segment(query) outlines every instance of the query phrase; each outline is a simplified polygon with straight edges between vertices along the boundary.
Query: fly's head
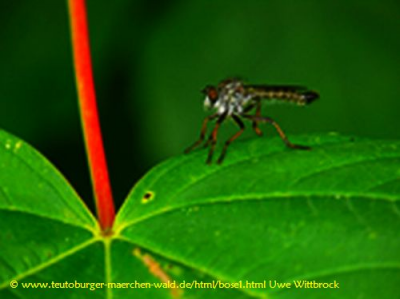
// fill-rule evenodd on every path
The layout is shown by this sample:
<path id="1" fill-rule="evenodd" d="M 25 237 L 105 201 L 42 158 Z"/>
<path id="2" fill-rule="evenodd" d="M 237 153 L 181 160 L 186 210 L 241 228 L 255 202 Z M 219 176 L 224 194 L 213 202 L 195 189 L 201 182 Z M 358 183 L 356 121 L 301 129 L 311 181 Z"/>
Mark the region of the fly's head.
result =
<path id="1" fill-rule="evenodd" d="M 219 93 L 216 87 L 209 85 L 202 90 L 203 95 L 204 94 L 205 94 L 204 107 L 207 109 L 213 109 L 218 101 L 219 97 Z"/>

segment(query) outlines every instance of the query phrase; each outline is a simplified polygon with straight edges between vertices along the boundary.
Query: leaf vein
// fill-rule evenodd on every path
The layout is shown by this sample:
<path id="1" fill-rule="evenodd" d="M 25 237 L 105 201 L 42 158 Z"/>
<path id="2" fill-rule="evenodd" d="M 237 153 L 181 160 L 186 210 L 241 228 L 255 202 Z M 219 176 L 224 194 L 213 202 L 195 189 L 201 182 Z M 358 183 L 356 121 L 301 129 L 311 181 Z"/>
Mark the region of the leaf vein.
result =
<path id="1" fill-rule="evenodd" d="M 178 210 L 195 206 L 203 206 L 221 203 L 228 203 L 244 201 L 254 201 L 267 200 L 281 198 L 301 197 L 306 199 L 312 197 L 330 197 L 336 201 L 338 197 L 338 193 L 333 192 L 332 194 L 328 193 L 313 193 L 309 194 L 300 192 L 298 193 L 290 193 L 292 194 L 276 192 L 269 194 L 249 194 L 249 193 L 226 200 L 226 197 L 217 197 L 209 199 L 210 200 L 200 202 L 196 201 L 192 202 L 189 204 L 183 204 L 168 208 L 164 208 L 159 210 L 137 218 L 134 220 L 120 224 L 120 232 L 133 225 L 148 220 L 148 219 L 162 215 L 166 213 L 171 213 Z M 340 199 L 349 199 L 353 198 L 358 197 L 364 198 L 373 201 L 386 201 L 391 203 L 398 199 L 395 197 L 382 197 L 382 194 L 374 194 L 352 193 L 345 193 L 340 195 Z"/>
<path id="2" fill-rule="evenodd" d="M 84 249 L 97 241 L 99 241 L 95 238 L 91 238 L 85 242 L 69 249 L 69 250 L 65 251 L 57 256 L 41 264 L 15 276 L 6 281 L 1 284 L 0 285 L 0 290 L 5 288 L 9 286 L 9 281 L 14 280 L 15 280 L 19 281 L 44 269 L 54 264 L 75 253 L 79 251 Z"/>

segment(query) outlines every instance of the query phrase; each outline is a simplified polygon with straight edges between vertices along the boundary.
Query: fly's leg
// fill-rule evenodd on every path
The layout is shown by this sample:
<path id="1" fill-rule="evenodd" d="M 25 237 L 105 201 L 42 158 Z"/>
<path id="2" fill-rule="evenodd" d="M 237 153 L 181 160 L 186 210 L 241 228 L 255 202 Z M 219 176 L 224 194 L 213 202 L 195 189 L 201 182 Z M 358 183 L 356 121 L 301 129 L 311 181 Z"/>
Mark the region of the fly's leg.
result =
<path id="1" fill-rule="evenodd" d="M 291 143 L 286 136 L 283 131 L 280 127 L 272 118 L 260 116 L 246 115 L 242 115 L 245 117 L 253 121 L 271 123 L 269 124 L 273 125 L 279 134 L 281 138 L 286 145 L 287 147 L 295 149 L 310 150 L 311 148 L 307 146 L 299 145 Z"/>
<path id="2" fill-rule="evenodd" d="M 253 103 L 244 109 L 244 113 L 247 113 L 255 107 L 256 107 L 256 111 L 255 115 L 256 117 L 260 117 L 261 115 L 261 103 L 262 102 L 258 101 L 254 103 Z M 253 119 L 252 124 L 253 129 L 257 135 L 262 136 L 263 134 L 261 130 L 259 129 L 258 124 L 259 121 Z"/>
<path id="3" fill-rule="evenodd" d="M 227 150 L 228 146 L 236 139 L 241 135 L 245 128 L 244 124 L 243 123 L 240 118 L 235 115 L 232 115 L 233 120 L 237 123 L 240 128 L 241 129 L 230 138 L 226 141 L 220 156 L 218 159 L 217 163 L 220 164 L 221 164 L 225 157 Z"/>
<path id="4" fill-rule="evenodd" d="M 210 144 L 211 144 L 210 148 L 206 162 L 207 164 L 211 164 L 213 155 L 215 148 L 217 140 L 217 136 L 218 130 L 222 122 L 225 120 L 227 113 L 224 113 L 219 117 L 211 134 L 210 135 L 208 142 L 207 140 L 207 145 Z"/>
<path id="5" fill-rule="evenodd" d="M 197 141 L 185 150 L 184 153 L 188 153 L 200 145 L 203 141 L 205 137 L 208 122 L 214 119 L 219 115 L 217 114 L 213 114 L 213 115 L 206 117 L 203 122 L 201 130 L 200 137 Z"/>
<path id="6" fill-rule="evenodd" d="M 253 129 L 257 135 L 262 136 L 263 134 L 261 130 L 260 130 L 258 126 L 258 121 L 254 119 L 252 125 Z M 257 117 L 261 117 L 261 102 L 258 101 L 257 104 L 255 116 Z"/>

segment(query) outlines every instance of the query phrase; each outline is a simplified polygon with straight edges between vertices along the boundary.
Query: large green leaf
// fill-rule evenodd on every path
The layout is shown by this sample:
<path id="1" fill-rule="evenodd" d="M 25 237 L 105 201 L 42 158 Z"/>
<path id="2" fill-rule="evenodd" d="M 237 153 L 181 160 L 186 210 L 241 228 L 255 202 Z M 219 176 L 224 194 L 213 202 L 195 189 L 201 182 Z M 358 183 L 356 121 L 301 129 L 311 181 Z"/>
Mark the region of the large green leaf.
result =
<path id="1" fill-rule="evenodd" d="M 112 236 L 102 236 L 95 221 L 66 182 L 45 160 L 26 144 L 3 132 L 0 135 L 0 214 L 0 298 L 41 298 L 58 296 L 68 298 L 96 297 L 101 298 L 167 298 L 174 296 L 197 298 L 211 297 L 216 298 L 322 298 L 394 298 L 399 291 L 400 245 L 398 234 L 400 227 L 400 214 L 398 204 L 400 189 L 400 141 L 376 141 L 327 135 L 292 138 L 295 142 L 313 146 L 312 151 L 297 151 L 286 149 L 279 139 L 257 138 L 233 144 L 223 165 L 205 165 L 206 154 L 204 150 L 171 159 L 155 167 L 135 186 L 118 215 Z M 169 279 L 179 282 L 241 282 L 244 287 L 247 282 L 266 283 L 267 288 L 215 289 L 196 288 L 175 290 L 150 288 L 121 289 L 99 288 L 93 291 L 86 289 L 24 289 L 23 282 L 74 282 L 159 283 Z M 268 283 L 291 282 L 298 280 L 339 283 L 340 289 L 271 289 Z M 13 289 L 8 286 L 11 280 L 18 280 L 19 286 Z"/>
<path id="2" fill-rule="evenodd" d="M 335 294 L 349 297 L 390 298 L 399 291 L 400 249 L 399 235 L 400 227 L 400 215 L 398 207 L 400 190 L 400 142 L 358 140 L 329 135 L 304 138 L 296 141 L 314 146 L 313 151 L 299 151 L 287 150 L 280 140 L 256 139 L 239 144 L 231 150 L 223 166 L 208 166 L 204 164 L 207 152 L 201 151 L 192 155 L 179 157 L 168 161 L 155 168 L 135 187 L 121 211 L 116 226 L 123 228 L 120 234 L 129 241 L 211 277 L 225 281 L 250 281 L 259 282 L 274 280 L 289 282 L 299 279 L 340 282 L 341 290 L 325 291 L 324 296 Z M 316 290 L 297 290 L 245 289 L 242 293 L 262 296 L 269 293 L 272 298 L 298 295 L 319 298 L 323 296 Z M 152 194 L 151 200 L 145 200 L 146 195 Z"/>

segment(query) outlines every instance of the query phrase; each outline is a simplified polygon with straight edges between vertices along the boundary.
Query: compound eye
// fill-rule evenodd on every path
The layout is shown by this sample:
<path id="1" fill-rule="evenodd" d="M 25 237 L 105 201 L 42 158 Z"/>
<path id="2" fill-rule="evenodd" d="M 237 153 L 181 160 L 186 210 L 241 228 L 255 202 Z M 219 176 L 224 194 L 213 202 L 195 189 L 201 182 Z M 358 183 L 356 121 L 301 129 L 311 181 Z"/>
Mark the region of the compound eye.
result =
<path id="1" fill-rule="evenodd" d="M 207 95 L 207 96 L 211 102 L 216 102 L 218 98 L 218 93 L 217 89 L 213 86 L 207 86 L 202 92 Z"/>

